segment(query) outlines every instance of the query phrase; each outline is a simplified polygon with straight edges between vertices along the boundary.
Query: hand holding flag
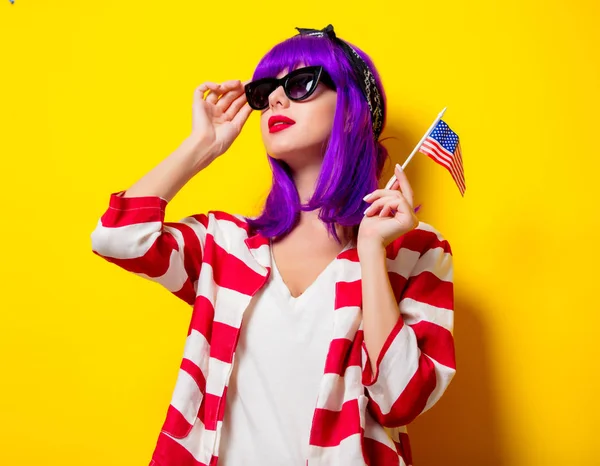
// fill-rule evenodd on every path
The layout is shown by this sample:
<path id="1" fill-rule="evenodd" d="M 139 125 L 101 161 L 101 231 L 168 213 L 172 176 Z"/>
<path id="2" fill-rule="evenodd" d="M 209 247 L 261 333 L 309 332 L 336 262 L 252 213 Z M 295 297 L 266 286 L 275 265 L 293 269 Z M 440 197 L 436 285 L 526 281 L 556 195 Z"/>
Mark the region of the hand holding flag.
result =
<path id="1" fill-rule="evenodd" d="M 371 248 L 368 244 L 386 247 L 397 238 L 415 228 L 419 222 L 415 214 L 412 189 L 404 172 L 404 168 L 418 151 L 422 152 L 447 169 L 451 174 L 463 196 L 466 188 L 458 135 L 452 131 L 446 123 L 441 119 L 446 109 L 443 109 L 402 166 L 396 165 L 395 174 L 386 185 L 385 189 L 378 189 L 364 197 L 364 201 L 371 205 L 365 210 L 359 229 L 358 240 L 359 255 L 368 255 Z"/>

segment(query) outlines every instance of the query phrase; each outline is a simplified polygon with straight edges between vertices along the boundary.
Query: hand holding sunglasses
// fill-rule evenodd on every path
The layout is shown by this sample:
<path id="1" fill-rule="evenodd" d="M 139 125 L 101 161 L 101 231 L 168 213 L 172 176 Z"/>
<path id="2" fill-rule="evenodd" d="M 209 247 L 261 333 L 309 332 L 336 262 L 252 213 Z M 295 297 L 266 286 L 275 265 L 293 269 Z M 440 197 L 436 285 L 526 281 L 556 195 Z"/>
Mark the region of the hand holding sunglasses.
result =
<path id="1" fill-rule="evenodd" d="M 231 145 L 240 133 L 252 110 L 246 103 L 246 97 L 244 91 L 244 85 L 237 79 L 219 84 L 212 82 L 205 82 L 195 89 L 192 110 L 192 129 L 190 137 L 198 142 L 202 147 L 211 147 L 211 156 L 215 158 L 223 154 Z"/>

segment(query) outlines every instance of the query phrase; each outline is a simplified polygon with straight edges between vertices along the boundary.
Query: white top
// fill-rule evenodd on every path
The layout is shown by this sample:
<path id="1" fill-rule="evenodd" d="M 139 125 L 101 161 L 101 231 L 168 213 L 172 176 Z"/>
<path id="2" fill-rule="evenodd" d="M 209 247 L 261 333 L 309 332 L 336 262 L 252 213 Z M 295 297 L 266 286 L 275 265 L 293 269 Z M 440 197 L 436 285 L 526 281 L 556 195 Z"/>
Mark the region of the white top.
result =
<path id="1" fill-rule="evenodd" d="M 267 283 L 253 298 L 244 315 L 228 390 L 219 451 L 219 464 L 225 466 L 304 466 L 308 457 L 309 437 L 312 419 L 333 328 L 335 269 L 339 261 L 333 260 L 298 298 L 292 297 L 280 274 L 272 257 L 272 270 Z"/>

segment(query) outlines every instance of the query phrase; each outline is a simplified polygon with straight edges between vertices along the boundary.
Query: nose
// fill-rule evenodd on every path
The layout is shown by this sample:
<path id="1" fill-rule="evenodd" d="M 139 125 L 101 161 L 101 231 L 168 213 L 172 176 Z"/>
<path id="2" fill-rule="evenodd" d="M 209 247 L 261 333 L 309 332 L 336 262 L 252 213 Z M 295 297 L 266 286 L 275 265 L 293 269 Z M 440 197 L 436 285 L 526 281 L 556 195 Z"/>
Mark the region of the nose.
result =
<path id="1" fill-rule="evenodd" d="M 277 107 L 281 107 L 286 108 L 289 106 L 290 102 L 289 98 L 287 96 L 284 91 L 283 86 L 280 86 L 274 90 L 269 96 L 268 100 L 269 102 L 269 106 L 272 110 Z"/>

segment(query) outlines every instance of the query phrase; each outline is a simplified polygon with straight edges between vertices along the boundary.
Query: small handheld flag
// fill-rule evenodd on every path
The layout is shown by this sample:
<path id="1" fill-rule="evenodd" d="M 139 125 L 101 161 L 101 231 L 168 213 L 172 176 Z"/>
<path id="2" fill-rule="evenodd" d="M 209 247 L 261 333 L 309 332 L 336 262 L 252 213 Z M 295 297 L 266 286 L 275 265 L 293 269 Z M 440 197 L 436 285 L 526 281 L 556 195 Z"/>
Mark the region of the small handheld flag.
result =
<path id="1" fill-rule="evenodd" d="M 449 126 L 441 119 L 427 138 L 420 147 L 419 152 L 429 156 L 433 160 L 447 169 L 450 173 L 458 187 L 463 197 L 466 189 L 464 171 L 459 138 L 457 134 L 451 130 Z"/>
<path id="2" fill-rule="evenodd" d="M 429 156 L 433 160 L 447 169 L 457 185 L 462 196 L 464 195 L 466 187 L 464 171 L 459 138 L 441 118 L 447 109 L 444 108 L 414 149 L 401 168 L 404 169 L 417 151 Z M 386 185 L 386 189 L 390 189 L 396 179 L 395 174 Z"/>

